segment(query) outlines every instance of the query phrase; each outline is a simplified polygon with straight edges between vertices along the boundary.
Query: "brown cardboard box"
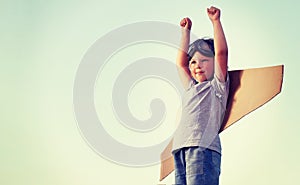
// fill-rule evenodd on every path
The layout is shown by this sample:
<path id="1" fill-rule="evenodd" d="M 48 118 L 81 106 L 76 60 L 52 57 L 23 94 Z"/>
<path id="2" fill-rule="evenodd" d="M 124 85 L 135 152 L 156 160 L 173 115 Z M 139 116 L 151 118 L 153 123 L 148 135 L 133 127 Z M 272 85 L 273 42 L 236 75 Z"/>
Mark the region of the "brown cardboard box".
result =
<path id="1" fill-rule="evenodd" d="M 225 115 L 221 130 L 219 131 L 221 132 L 239 120 L 246 115 L 250 113 L 269 101 L 281 92 L 282 85 L 283 79 L 283 72 L 284 68 L 283 64 L 278 66 L 268 67 L 252 69 L 229 71 L 230 83 L 230 91 L 228 99 L 227 109 Z M 162 153 L 161 156 L 161 164 L 160 181 L 169 175 L 174 169 L 174 165 L 173 158 L 171 154 L 172 146 L 172 140 Z"/>

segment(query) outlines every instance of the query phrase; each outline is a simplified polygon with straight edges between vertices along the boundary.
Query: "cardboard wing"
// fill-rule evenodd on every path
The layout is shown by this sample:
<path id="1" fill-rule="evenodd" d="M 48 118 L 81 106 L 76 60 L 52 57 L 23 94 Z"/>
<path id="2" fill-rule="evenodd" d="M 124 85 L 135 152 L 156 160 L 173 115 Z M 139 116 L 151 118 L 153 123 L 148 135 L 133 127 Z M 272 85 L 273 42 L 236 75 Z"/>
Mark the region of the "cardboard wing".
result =
<path id="1" fill-rule="evenodd" d="M 263 105 L 269 101 L 281 92 L 282 85 L 283 79 L 283 74 L 284 66 L 280 65 L 276 66 L 260 68 L 241 70 L 229 71 L 230 84 L 230 88 L 228 100 L 226 114 L 225 112 L 224 120 L 220 132 L 221 132 L 239 120 L 246 115 L 250 113 Z M 170 174 L 174 169 L 174 163 L 173 158 L 171 153 L 172 147 L 172 140 L 161 154 L 161 165 L 160 180 L 162 180 Z"/>

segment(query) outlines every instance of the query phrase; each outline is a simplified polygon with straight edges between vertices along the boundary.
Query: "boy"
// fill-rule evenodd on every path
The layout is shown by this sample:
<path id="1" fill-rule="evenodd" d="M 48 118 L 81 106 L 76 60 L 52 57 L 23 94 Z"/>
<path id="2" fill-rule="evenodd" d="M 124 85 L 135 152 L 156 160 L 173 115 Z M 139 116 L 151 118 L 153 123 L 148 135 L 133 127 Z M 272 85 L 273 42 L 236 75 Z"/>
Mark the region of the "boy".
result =
<path id="1" fill-rule="evenodd" d="M 173 148 L 172 152 L 174 157 L 175 169 L 175 184 L 186 185 L 218 185 L 219 181 L 221 157 L 221 147 L 219 135 L 218 135 L 226 108 L 229 86 L 229 78 L 227 72 L 227 68 L 228 50 L 226 41 L 220 19 L 220 10 L 215 7 L 209 7 L 207 11 L 208 16 L 212 23 L 214 32 L 214 39 L 198 39 L 189 46 L 190 38 L 190 30 L 193 22 L 188 18 L 184 18 L 180 23 L 182 30 L 181 47 L 178 52 L 177 61 L 178 72 L 185 90 L 182 105 L 182 115 L 180 123 L 174 135 Z"/>

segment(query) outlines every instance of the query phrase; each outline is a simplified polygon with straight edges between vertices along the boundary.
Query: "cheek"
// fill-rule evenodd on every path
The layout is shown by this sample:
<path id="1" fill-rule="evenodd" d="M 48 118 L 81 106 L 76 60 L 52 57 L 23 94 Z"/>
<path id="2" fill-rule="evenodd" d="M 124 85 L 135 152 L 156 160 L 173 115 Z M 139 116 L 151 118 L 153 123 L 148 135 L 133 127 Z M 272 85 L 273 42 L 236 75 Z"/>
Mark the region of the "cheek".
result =
<path id="1" fill-rule="evenodd" d="M 209 62 L 205 63 L 205 68 L 210 71 L 212 71 L 214 68 L 214 63 L 212 62 Z"/>
<path id="2" fill-rule="evenodd" d="M 194 65 L 190 64 L 189 66 L 189 70 L 191 71 L 196 67 Z"/>

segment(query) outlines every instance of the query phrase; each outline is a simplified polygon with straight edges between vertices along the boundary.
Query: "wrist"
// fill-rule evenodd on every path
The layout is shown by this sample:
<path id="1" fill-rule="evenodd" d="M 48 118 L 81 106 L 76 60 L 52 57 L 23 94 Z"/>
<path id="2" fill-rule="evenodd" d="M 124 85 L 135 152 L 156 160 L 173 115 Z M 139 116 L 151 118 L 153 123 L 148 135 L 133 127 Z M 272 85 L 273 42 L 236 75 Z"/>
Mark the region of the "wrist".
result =
<path id="1" fill-rule="evenodd" d="M 183 28 L 181 29 L 182 35 L 190 35 L 190 29 L 186 28 Z"/>
<path id="2" fill-rule="evenodd" d="M 220 19 L 215 19 L 217 20 L 211 20 L 212 24 L 215 25 L 221 24 L 221 23 Z"/>

